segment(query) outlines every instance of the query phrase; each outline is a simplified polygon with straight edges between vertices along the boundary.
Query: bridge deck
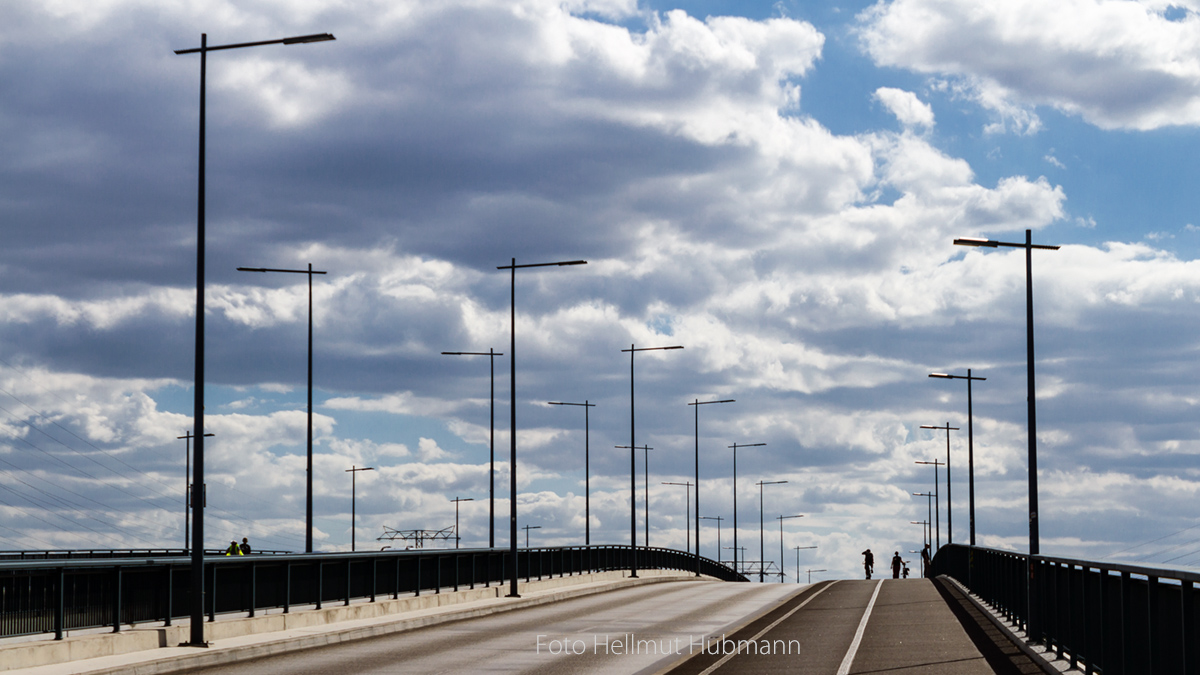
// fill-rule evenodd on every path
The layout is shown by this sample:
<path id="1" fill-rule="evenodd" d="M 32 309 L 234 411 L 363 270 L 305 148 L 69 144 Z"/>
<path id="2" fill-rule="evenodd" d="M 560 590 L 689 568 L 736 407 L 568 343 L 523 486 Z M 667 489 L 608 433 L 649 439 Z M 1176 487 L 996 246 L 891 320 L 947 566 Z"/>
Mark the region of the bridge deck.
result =
<path id="1" fill-rule="evenodd" d="M 285 671 L 294 674 L 343 673 L 349 663 L 357 673 L 448 672 L 460 669 L 465 663 L 446 664 L 457 659 L 500 673 L 550 672 L 561 673 L 670 673 L 682 675 L 721 675 L 729 673 L 952 673 L 956 675 L 1033 672 L 980 652 L 979 632 L 959 622 L 963 612 L 928 579 L 823 582 L 794 591 L 781 585 L 750 585 L 687 581 L 655 587 L 625 588 L 598 596 L 581 597 L 509 613 L 312 649 L 290 655 L 276 635 L 247 638 L 272 645 L 233 659 L 211 658 L 240 641 L 226 641 L 199 660 L 194 650 L 156 650 L 180 654 L 160 661 L 146 671 L 169 672 L 189 661 L 191 667 L 222 664 L 210 672 L 255 674 Z M 138 662 L 145 669 L 148 655 L 115 661 L 108 659 L 31 669 L 25 673 L 75 673 L 120 672 Z M 553 652 L 545 642 L 582 645 L 583 653 Z M 275 655 L 246 662 L 245 656 Z M 747 604 L 750 595 L 763 598 Z"/>

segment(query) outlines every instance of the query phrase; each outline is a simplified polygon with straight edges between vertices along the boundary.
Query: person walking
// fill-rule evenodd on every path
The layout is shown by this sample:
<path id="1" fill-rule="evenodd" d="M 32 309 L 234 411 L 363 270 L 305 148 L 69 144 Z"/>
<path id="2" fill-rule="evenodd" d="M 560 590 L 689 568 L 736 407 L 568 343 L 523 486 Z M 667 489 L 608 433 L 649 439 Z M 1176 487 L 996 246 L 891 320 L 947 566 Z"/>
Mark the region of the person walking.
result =
<path id="1" fill-rule="evenodd" d="M 893 574 L 893 579 L 899 579 L 901 570 L 903 566 L 903 559 L 899 556 L 898 551 L 895 551 L 891 562 L 891 566 Z"/>
<path id="2" fill-rule="evenodd" d="M 240 554 L 245 555 L 251 554 L 251 547 L 248 543 L 248 538 L 244 537 L 239 547 Z"/>
<path id="3" fill-rule="evenodd" d="M 925 576 L 929 578 L 933 578 L 933 573 L 931 567 L 930 546 L 926 544 L 921 553 Z"/>
<path id="4" fill-rule="evenodd" d="M 864 557 L 864 567 L 867 581 L 871 579 L 871 575 L 873 571 L 874 558 L 870 549 L 868 547 L 862 554 Z"/>

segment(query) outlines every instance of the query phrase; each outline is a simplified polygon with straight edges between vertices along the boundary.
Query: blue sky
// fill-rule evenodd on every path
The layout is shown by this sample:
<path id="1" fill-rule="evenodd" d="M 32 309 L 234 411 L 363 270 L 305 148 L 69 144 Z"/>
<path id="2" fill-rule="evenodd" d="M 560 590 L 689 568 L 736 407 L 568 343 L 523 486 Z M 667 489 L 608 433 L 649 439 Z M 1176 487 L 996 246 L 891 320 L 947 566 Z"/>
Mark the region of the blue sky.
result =
<path id="1" fill-rule="evenodd" d="M 1024 281 L 1022 253 L 954 248 L 953 237 L 979 236 L 1065 245 L 1035 257 L 1043 553 L 1200 565 L 1196 314 L 1200 293 L 1193 158 L 1200 113 L 1200 4 L 1151 0 L 985 3 L 962 0 L 893 0 L 871 3 L 482 0 L 475 2 L 201 2 L 167 9 L 139 1 L 16 3 L 0 37 L 0 372 L 0 547 L 165 546 L 182 541 L 183 433 L 190 428 L 195 238 L 197 58 L 172 54 L 207 33 L 212 44 L 330 31 L 337 42 L 214 53 L 209 60 L 208 245 L 208 397 L 211 545 L 248 535 L 264 549 L 302 547 L 306 287 L 291 275 L 242 275 L 238 265 L 328 269 L 316 282 L 317 546 L 328 551 L 349 547 L 349 466 L 378 466 L 357 483 L 360 543 L 388 528 L 441 528 L 453 523 L 453 497 L 463 497 L 463 544 L 486 542 L 488 361 L 439 355 L 447 350 L 508 352 L 508 263 L 587 258 L 587 267 L 524 271 L 518 277 L 518 425 L 521 522 L 544 544 L 580 543 L 583 529 L 582 414 L 544 402 L 591 400 L 592 541 L 628 544 L 628 454 L 628 345 L 684 344 L 684 351 L 640 354 L 637 364 L 638 443 L 650 443 L 651 544 L 684 547 L 683 492 L 661 482 L 692 480 L 694 399 L 737 398 L 701 411 L 701 513 L 732 518 L 732 443 L 768 443 L 738 456 L 739 536 L 757 540 L 756 480 L 788 480 L 766 494 L 766 516 L 805 514 L 785 524 L 785 546 L 818 545 L 802 565 L 855 575 L 861 550 L 917 549 L 930 473 L 912 462 L 945 456 L 944 439 L 920 424 L 966 425 L 965 387 L 926 378 L 934 370 L 987 376 L 975 389 L 977 524 L 982 545 L 1026 548 Z M 508 357 L 497 359 L 498 514 L 507 514 Z M 953 439 L 955 540 L 966 539 L 965 436 Z M 715 532 L 705 527 L 704 552 L 715 558 Z"/>

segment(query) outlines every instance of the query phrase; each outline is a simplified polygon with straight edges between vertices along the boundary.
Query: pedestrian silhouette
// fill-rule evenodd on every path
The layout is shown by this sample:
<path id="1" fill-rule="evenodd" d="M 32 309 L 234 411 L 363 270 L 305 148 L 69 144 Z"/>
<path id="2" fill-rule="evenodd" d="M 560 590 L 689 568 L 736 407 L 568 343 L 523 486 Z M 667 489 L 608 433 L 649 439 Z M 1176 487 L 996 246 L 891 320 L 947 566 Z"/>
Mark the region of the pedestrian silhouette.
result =
<path id="1" fill-rule="evenodd" d="M 893 579 L 897 579 L 900 578 L 900 573 L 904 563 L 896 550 L 892 559 L 891 564 L 893 575 Z"/>
<path id="2" fill-rule="evenodd" d="M 874 558 L 870 549 L 868 547 L 862 554 L 864 557 L 864 566 L 866 577 L 870 581 L 873 570 Z"/>
<path id="3" fill-rule="evenodd" d="M 244 537 L 239 547 L 240 553 L 243 555 L 248 555 L 252 552 L 251 547 L 248 543 L 248 539 Z"/>

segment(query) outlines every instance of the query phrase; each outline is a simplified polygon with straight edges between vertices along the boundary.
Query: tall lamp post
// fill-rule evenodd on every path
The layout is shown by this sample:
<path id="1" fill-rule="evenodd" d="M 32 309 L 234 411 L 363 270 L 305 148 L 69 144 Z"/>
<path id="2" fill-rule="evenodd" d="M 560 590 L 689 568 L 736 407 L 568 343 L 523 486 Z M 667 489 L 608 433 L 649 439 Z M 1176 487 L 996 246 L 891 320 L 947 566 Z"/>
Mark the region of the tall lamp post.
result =
<path id="1" fill-rule="evenodd" d="M 998 246 L 1014 247 L 1014 249 L 1025 249 L 1025 362 L 1028 414 L 1030 445 L 1030 559 L 1030 571 L 1025 589 L 1025 600 L 1028 611 L 1028 634 L 1035 641 L 1040 641 L 1040 617 L 1036 606 L 1033 602 L 1033 557 L 1042 553 L 1042 540 L 1038 528 L 1038 419 L 1037 392 L 1033 385 L 1033 248 L 1048 251 L 1057 251 L 1059 247 L 1033 243 L 1033 233 L 1025 229 L 1025 244 L 968 237 L 953 240 L 956 246 L 984 246 L 994 249 Z"/>
<path id="2" fill-rule="evenodd" d="M 352 465 L 352 468 L 345 471 L 352 474 L 352 552 L 356 550 L 356 478 L 357 472 L 368 471 L 374 471 L 375 467 L 367 467 L 359 468 Z"/>
<path id="3" fill-rule="evenodd" d="M 558 402 L 547 402 L 551 405 L 563 405 L 584 407 L 585 413 L 585 546 L 590 546 L 590 471 L 589 428 L 590 424 L 589 419 L 589 407 L 595 407 L 596 404 L 590 404 L 586 399 L 584 403 Z"/>
<path id="4" fill-rule="evenodd" d="M 934 513 L 933 526 L 936 533 L 936 545 L 934 553 L 940 550 L 940 506 L 939 483 L 937 467 L 944 465 L 939 461 L 935 460 L 933 461 L 916 461 L 915 464 L 929 465 L 933 465 L 935 473 L 934 489 Z M 933 541 L 932 532 L 931 533 L 931 542 Z"/>
<path id="5" fill-rule="evenodd" d="M 474 498 L 461 498 L 457 497 L 451 500 L 455 505 L 455 527 L 456 551 L 459 547 L 461 538 L 459 532 L 459 507 L 461 502 L 474 501 Z"/>
<path id="6" fill-rule="evenodd" d="M 933 538 L 932 526 L 933 524 L 933 513 L 932 500 L 935 495 L 929 491 L 925 493 L 910 493 L 914 496 L 923 496 L 927 497 L 927 507 L 928 513 L 927 518 L 924 522 L 926 526 L 930 527 L 928 542 L 932 544 Z M 925 532 L 923 529 L 923 537 L 925 537 Z"/>
<path id="7" fill-rule="evenodd" d="M 685 529 L 687 536 L 686 551 L 690 553 L 690 549 L 691 531 L 690 527 L 691 523 L 690 508 L 690 490 L 693 484 L 691 481 L 681 483 L 679 482 L 662 482 L 663 485 L 686 486 L 685 497 Z"/>
<path id="8" fill-rule="evenodd" d="M 681 345 L 645 348 L 636 348 L 633 343 L 629 349 L 622 349 L 621 352 L 630 352 L 630 373 L 631 415 L 630 419 L 631 435 L 629 447 L 631 451 L 631 577 L 637 578 L 636 513 L 635 504 L 636 500 L 635 491 L 635 456 L 633 451 L 636 446 L 635 437 L 635 404 L 634 371 L 634 357 L 637 352 L 648 351 L 658 351 L 684 349 Z"/>
<path id="9" fill-rule="evenodd" d="M 948 422 L 943 426 L 925 425 L 921 425 L 920 428 L 934 430 L 946 430 L 946 435 L 947 461 L 945 465 L 947 468 L 947 495 L 948 525 L 948 544 L 952 544 L 952 480 L 950 444 L 950 431 L 959 429 L 960 428 L 950 427 Z"/>
<path id="10" fill-rule="evenodd" d="M 783 521 L 788 519 L 805 517 L 802 515 L 797 515 L 787 516 L 781 515 L 776 517 L 780 523 L 780 548 L 781 552 L 780 565 L 780 583 L 784 583 L 784 557 L 785 553 L 784 544 L 784 540 Z M 799 570 L 799 565 L 797 561 L 797 567 Z"/>
<path id="11" fill-rule="evenodd" d="M 307 365 L 307 428 L 306 501 L 306 552 L 312 553 L 313 509 L 313 349 L 313 302 L 312 275 L 317 274 L 325 275 L 326 271 L 314 271 L 310 262 L 306 270 L 238 267 L 237 271 L 265 273 L 269 272 L 306 274 L 308 281 L 308 342 Z"/>
<path id="12" fill-rule="evenodd" d="M 760 583 L 764 582 L 765 578 L 765 529 L 763 513 L 764 513 L 763 500 L 763 486 L 770 484 L 784 484 L 789 481 L 760 481 L 756 483 L 760 488 L 760 575 Z"/>
<path id="13" fill-rule="evenodd" d="M 930 523 L 927 519 L 922 521 L 910 521 L 911 524 L 919 524 L 923 527 L 922 532 L 923 540 L 922 545 L 923 547 L 921 553 L 921 561 L 922 577 L 926 577 L 925 568 L 925 558 L 926 560 L 925 552 L 928 547 L 926 533 Z"/>
<path id="14" fill-rule="evenodd" d="M 202 32 L 200 48 L 174 50 L 176 54 L 200 53 L 199 139 L 198 158 L 197 241 L 197 275 L 194 384 L 193 437 L 196 441 L 193 485 L 204 486 L 204 412 L 205 256 L 206 243 L 205 234 L 206 124 L 206 70 L 207 52 L 212 51 L 277 44 L 299 44 L 335 40 L 334 35 L 327 33 L 315 34 L 271 40 L 213 46 L 207 46 L 207 35 Z M 194 508 L 194 524 L 192 546 L 190 593 L 191 621 L 188 646 L 207 646 L 204 638 L 203 505 L 199 508 Z"/>
<path id="15" fill-rule="evenodd" d="M 698 413 L 701 405 L 727 403 L 735 402 L 735 399 L 709 401 L 701 402 L 697 399 L 688 405 L 694 407 L 695 427 L 695 452 L 694 463 L 696 492 L 695 493 L 695 510 L 697 517 L 695 524 L 697 546 L 696 551 L 696 564 L 695 577 L 701 577 L 700 530 L 699 516 L 700 512 L 699 499 L 699 450 Z M 718 559 L 720 550 L 718 545 Z"/>
<path id="16" fill-rule="evenodd" d="M 722 564 L 721 553 L 721 522 L 725 519 L 719 516 L 715 517 L 709 516 L 699 516 L 697 520 L 714 520 L 717 522 L 718 532 L 717 563 Z M 699 553 L 699 541 L 697 544 L 697 553 Z"/>
<path id="17" fill-rule="evenodd" d="M 541 529 L 541 526 L 535 526 L 527 525 L 520 528 L 525 530 L 526 538 L 526 549 L 530 548 L 529 547 L 529 531 L 532 529 Z"/>
<path id="18" fill-rule="evenodd" d="M 496 353 L 493 348 L 489 348 L 489 352 L 442 352 L 443 355 L 482 356 L 489 356 L 491 377 L 490 400 L 490 426 L 489 443 L 490 447 L 489 474 L 489 548 L 495 548 L 495 447 L 494 443 L 495 425 L 495 382 L 494 357 L 503 356 L 503 353 Z"/>
<path id="19" fill-rule="evenodd" d="M 1026 261 L 1027 385 L 1028 432 L 1029 536 L 1030 574 L 1032 575 L 1033 556 L 1040 554 L 1040 543 L 1038 511 L 1036 424 L 1035 376 L 1032 266 L 1032 253 L 1033 249 L 1050 250 L 1058 250 L 1061 246 L 1045 245 L 1036 245 L 1032 243 L 1031 230 L 1026 229 L 1024 243 L 1003 242 L 979 238 L 957 238 L 952 242 L 956 245 L 996 248 L 1001 247 L 1024 248 Z M 1037 634 L 1031 631 L 1031 635 L 1037 640 Z M 1031 602 L 1030 609 L 1032 614 L 1033 607 Z"/>
<path id="20" fill-rule="evenodd" d="M 766 445 L 765 443 L 745 444 L 735 443 L 729 447 L 733 449 L 733 480 L 732 484 L 733 510 L 733 533 L 734 543 L 733 547 L 734 555 L 734 569 L 736 573 L 741 571 L 738 564 L 738 555 L 739 551 L 738 542 L 737 496 L 736 485 L 737 481 L 736 462 L 737 447 L 761 447 Z"/>
<path id="21" fill-rule="evenodd" d="M 517 516 L 517 448 L 515 340 L 515 274 L 517 269 L 541 267 L 583 265 L 588 263 L 583 260 L 566 261 L 517 265 L 514 257 L 509 266 L 498 266 L 497 269 L 507 269 L 511 271 L 510 302 L 510 466 L 510 557 L 512 573 L 508 597 L 519 597 L 517 574 L 518 565 Z"/>
<path id="22" fill-rule="evenodd" d="M 187 431 L 184 436 L 180 436 L 176 439 L 186 439 L 185 444 L 185 533 L 183 549 L 186 556 L 189 549 L 190 522 L 192 491 L 192 485 L 188 482 L 191 474 L 191 456 L 190 441 L 193 436 L 191 431 Z M 211 433 L 207 433 L 203 435 L 210 438 L 216 434 Z"/>
<path id="23" fill-rule="evenodd" d="M 799 584 L 800 562 L 799 558 L 800 556 L 800 550 L 807 549 L 815 549 L 819 547 L 814 545 L 815 546 L 797 546 L 793 548 L 796 550 L 797 584 Z M 809 581 L 811 584 L 811 579 Z"/>
<path id="24" fill-rule="evenodd" d="M 969 525 L 970 545 L 974 547 L 976 543 L 975 532 L 975 509 L 973 463 L 973 432 L 972 381 L 984 381 L 988 378 L 972 376 L 971 369 L 967 369 L 967 375 L 963 376 L 943 373 L 931 373 L 928 377 L 946 379 L 962 379 L 967 381 L 968 407 L 968 469 L 969 491 Z"/>
<path id="25" fill-rule="evenodd" d="M 814 572 L 823 572 L 828 571 L 825 569 L 811 569 L 807 570 L 808 575 L 808 584 L 811 585 L 811 574 Z"/>

